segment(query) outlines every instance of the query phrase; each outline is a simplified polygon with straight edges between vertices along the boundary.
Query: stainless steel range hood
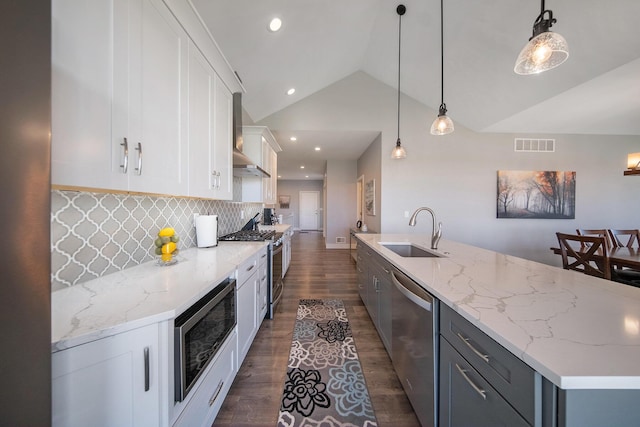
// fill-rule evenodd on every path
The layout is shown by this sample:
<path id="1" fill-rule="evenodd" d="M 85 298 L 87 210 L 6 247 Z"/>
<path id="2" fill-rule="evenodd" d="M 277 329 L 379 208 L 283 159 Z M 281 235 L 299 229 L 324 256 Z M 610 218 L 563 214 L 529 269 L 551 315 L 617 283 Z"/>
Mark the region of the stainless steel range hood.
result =
<path id="1" fill-rule="evenodd" d="M 240 177 L 247 176 L 253 176 L 270 178 L 270 174 L 257 165 L 247 156 L 242 151 L 243 142 L 242 129 L 242 109 L 241 92 L 233 93 L 233 138 L 233 174 Z"/>

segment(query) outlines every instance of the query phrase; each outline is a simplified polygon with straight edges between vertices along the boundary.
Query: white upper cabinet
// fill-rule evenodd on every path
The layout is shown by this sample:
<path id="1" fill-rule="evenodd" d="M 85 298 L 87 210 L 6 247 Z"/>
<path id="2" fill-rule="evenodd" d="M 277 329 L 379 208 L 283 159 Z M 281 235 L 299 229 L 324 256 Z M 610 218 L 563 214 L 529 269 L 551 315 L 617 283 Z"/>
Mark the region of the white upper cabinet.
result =
<path id="1" fill-rule="evenodd" d="M 232 122 L 232 94 L 222 82 L 206 59 L 195 45 L 191 44 L 189 53 L 189 196 L 230 200 L 232 196 L 232 170 L 231 166 Z"/>
<path id="2" fill-rule="evenodd" d="M 52 184 L 170 194 L 187 194 L 186 94 L 187 84 L 187 35 L 161 0 L 115 0 L 109 1 L 89 0 L 81 3 L 71 0 L 53 0 L 52 69 Z"/>
<path id="3" fill-rule="evenodd" d="M 243 89 L 236 80 L 223 83 L 219 76 L 233 76 L 224 58 L 186 1 L 138 0 L 52 0 L 52 183 L 56 185 L 186 196 L 191 194 L 207 198 L 232 199 L 231 126 L 232 114 L 232 92 Z M 190 130 L 206 140 L 190 139 Z M 191 31 L 198 41 L 189 48 Z M 194 157 L 207 162 L 204 166 L 194 164 Z M 191 166 L 205 168 L 195 172 L 188 170 Z M 193 140 L 197 152 L 188 152 Z M 190 107 L 197 117 L 189 118 Z M 177 22 L 176 15 L 186 22 Z M 197 88 L 205 88 L 202 95 Z M 196 80 L 190 85 L 189 78 Z"/>
<path id="4" fill-rule="evenodd" d="M 259 202 L 267 204 L 275 204 L 277 196 L 276 194 L 277 178 L 277 154 L 281 149 L 275 138 L 268 128 L 263 126 L 243 126 L 243 153 L 264 170 L 271 175 L 268 177 L 260 177 L 246 176 L 242 178 L 242 201 L 247 202 Z"/>

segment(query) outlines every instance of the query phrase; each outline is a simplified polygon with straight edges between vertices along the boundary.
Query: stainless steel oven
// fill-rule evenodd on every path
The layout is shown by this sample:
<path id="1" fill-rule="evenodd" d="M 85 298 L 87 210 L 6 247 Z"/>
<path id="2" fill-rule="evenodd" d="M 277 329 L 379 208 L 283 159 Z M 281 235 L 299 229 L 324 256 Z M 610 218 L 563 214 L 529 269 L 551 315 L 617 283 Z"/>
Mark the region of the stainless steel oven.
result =
<path id="1" fill-rule="evenodd" d="M 244 226 L 242 230 L 222 236 L 218 240 L 222 242 L 245 241 L 265 241 L 269 242 L 268 249 L 268 308 L 266 318 L 273 319 L 276 307 L 282 295 L 283 289 L 282 267 L 283 233 L 277 233 L 273 230 L 258 230 L 252 229 L 252 222 L 255 222 L 255 217 Z"/>
<path id="2" fill-rule="evenodd" d="M 234 328 L 236 324 L 236 279 L 229 279 L 224 281 L 175 319 L 174 325 L 175 377 L 175 400 L 180 402 L 184 399 Z"/>

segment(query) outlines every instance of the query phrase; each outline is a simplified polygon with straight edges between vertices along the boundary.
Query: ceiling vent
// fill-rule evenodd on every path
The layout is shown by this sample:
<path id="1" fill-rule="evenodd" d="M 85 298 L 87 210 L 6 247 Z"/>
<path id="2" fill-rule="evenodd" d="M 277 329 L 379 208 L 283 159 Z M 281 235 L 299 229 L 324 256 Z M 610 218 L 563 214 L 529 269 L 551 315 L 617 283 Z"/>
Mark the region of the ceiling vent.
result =
<path id="1" fill-rule="evenodd" d="M 515 152 L 555 152 L 555 139 L 539 139 L 519 138 L 515 138 L 514 149 Z"/>

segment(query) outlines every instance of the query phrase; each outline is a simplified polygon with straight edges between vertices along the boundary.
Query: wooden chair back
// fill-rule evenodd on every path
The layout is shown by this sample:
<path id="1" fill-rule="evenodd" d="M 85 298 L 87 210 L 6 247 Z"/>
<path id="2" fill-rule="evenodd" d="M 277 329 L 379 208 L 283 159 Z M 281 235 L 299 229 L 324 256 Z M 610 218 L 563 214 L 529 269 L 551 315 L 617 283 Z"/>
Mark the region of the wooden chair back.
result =
<path id="1" fill-rule="evenodd" d="M 611 280 L 611 271 L 605 237 L 597 236 L 574 235 L 557 232 L 557 236 L 561 252 L 563 268 L 565 269 L 578 271 L 588 275 Z"/>
<path id="2" fill-rule="evenodd" d="M 636 248 L 640 247 L 640 230 L 636 229 L 623 230 L 617 229 L 609 229 L 608 231 L 611 242 L 613 247 L 627 247 L 631 248 L 636 247 Z"/>
<path id="3" fill-rule="evenodd" d="M 612 245 L 609 234 L 607 229 L 576 229 L 576 234 L 583 236 L 592 236 L 603 237 L 605 240 L 606 248 L 611 251 Z"/>

